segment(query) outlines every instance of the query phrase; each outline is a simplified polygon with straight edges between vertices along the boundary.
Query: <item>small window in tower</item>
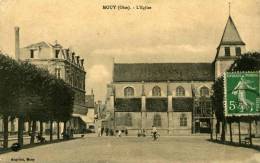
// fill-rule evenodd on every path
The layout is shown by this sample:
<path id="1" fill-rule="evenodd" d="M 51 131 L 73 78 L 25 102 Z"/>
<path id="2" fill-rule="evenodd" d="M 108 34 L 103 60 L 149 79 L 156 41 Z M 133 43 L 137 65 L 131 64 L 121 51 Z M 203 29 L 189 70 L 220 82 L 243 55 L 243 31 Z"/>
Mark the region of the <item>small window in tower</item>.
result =
<path id="1" fill-rule="evenodd" d="M 236 53 L 236 56 L 240 56 L 241 54 L 241 48 L 240 47 L 236 47 L 235 49 Z"/>
<path id="2" fill-rule="evenodd" d="M 59 50 L 55 50 L 55 58 L 58 58 L 59 54 Z"/>
<path id="3" fill-rule="evenodd" d="M 225 56 L 230 56 L 230 47 L 225 47 Z"/>
<path id="4" fill-rule="evenodd" d="M 34 50 L 32 48 L 30 51 L 30 58 L 34 58 Z"/>

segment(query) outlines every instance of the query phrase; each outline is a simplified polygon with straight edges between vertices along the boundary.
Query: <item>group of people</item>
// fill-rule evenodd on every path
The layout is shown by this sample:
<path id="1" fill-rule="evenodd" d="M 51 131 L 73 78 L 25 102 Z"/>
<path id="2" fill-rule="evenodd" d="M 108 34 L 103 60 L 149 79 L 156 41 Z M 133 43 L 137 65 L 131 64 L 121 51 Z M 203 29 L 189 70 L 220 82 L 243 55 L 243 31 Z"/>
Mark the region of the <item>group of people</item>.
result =
<path id="1" fill-rule="evenodd" d="M 117 136 L 120 137 L 122 136 L 122 133 L 124 133 L 126 137 L 128 134 L 128 130 L 126 129 L 122 130 L 116 130 Z"/>
<path id="2" fill-rule="evenodd" d="M 105 131 L 105 136 L 114 136 L 114 133 L 113 129 L 105 128 L 98 127 L 98 135 L 99 137 L 104 135 L 103 134 Z M 159 135 L 156 127 L 154 126 L 152 126 L 152 130 L 151 132 L 154 140 L 157 140 L 158 139 L 158 135 Z M 126 137 L 128 134 L 128 129 L 123 129 L 125 130 L 116 130 L 115 132 L 117 137 L 121 137 L 122 135 L 122 133 L 124 133 Z M 138 137 L 141 136 L 145 136 L 145 130 L 143 129 L 141 129 L 141 133 L 138 132 Z"/>
<path id="3" fill-rule="evenodd" d="M 157 140 L 159 135 L 157 130 L 155 126 L 152 126 L 152 130 L 151 133 L 154 140 Z M 140 129 L 137 134 L 138 137 L 145 137 L 146 136 L 146 132 L 145 129 Z"/>
<path id="4" fill-rule="evenodd" d="M 108 136 L 112 136 L 117 135 L 115 136 L 121 137 L 122 135 L 123 132 L 126 136 L 128 135 L 128 131 L 127 129 L 121 130 L 116 130 L 114 135 L 114 131 L 113 129 L 105 128 L 98 127 L 98 129 L 97 133 L 99 137 L 101 136 L 105 136 L 103 135 Z"/>

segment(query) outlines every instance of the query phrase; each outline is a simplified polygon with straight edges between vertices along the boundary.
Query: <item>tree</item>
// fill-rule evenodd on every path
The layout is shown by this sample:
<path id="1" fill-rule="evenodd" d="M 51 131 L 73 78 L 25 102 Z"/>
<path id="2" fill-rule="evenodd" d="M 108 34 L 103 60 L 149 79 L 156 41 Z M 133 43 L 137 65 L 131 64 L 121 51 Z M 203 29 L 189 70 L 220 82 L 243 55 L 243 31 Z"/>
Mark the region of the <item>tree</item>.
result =
<path id="1" fill-rule="evenodd" d="M 14 116 L 15 112 L 14 108 L 15 108 L 17 104 L 16 100 L 17 96 L 16 92 L 18 87 L 18 80 L 16 80 L 16 78 L 19 73 L 19 67 L 18 63 L 13 60 L 9 57 L 0 54 L 0 74 L 1 78 L 0 83 L 0 114 L 1 114 L 3 118 L 4 130 L 4 148 L 8 148 L 8 119 L 12 116 Z"/>
<path id="2" fill-rule="evenodd" d="M 235 61 L 231 66 L 228 71 L 228 72 L 243 71 L 259 71 L 260 69 L 260 53 L 258 52 L 249 52 L 242 55 L 236 60 Z"/>
<path id="3" fill-rule="evenodd" d="M 212 97 L 211 95 L 212 103 L 212 108 L 217 120 L 217 125 L 218 127 L 221 121 L 222 123 L 222 129 L 221 140 L 225 141 L 225 125 L 224 108 L 224 104 L 223 100 L 224 96 L 224 79 L 223 77 L 219 77 L 215 82 L 212 87 L 213 93 Z M 218 128 L 217 129 L 218 131 Z"/>
<path id="4" fill-rule="evenodd" d="M 225 141 L 225 130 L 226 120 L 224 114 L 224 101 L 223 103 L 224 97 L 224 81 L 223 76 L 215 80 L 215 82 L 212 87 L 213 91 L 212 100 L 212 105 L 217 121 L 217 123 L 222 122 L 222 129 L 221 140 Z M 237 59 L 233 63 L 228 70 L 228 72 L 243 71 L 259 71 L 260 69 L 260 53 L 258 52 L 249 52 L 242 55 Z M 232 117 L 228 119 L 229 123 L 230 123 L 241 120 L 235 117 Z M 249 119 L 246 117 L 242 117 L 242 119 Z M 260 117 L 256 117 L 254 118 L 258 118 Z"/>
<path id="5" fill-rule="evenodd" d="M 51 123 L 54 121 L 61 122 L 65 122 L 70 119 L 72 112 L 73 104 L 73 100 L 74 96 L 73 91 L 63 80 L 59 79 L 52 75 L 46 70 L 37 67 L 27 62 L 18 62 L 6 56 L 0 54 L 0 74 L 1 78 L 0 83 L 0 116 L 3 117 L 4 127 L 4 147 L 8 147 L 8 119 L 16 117 L 18 118 L 18 141 L 22 147 L 23 141 L 24 121 L 32 121 L 33 125 L 32 124 L 31 143 L 34 143 L 35 132 L 36 128 L 36 121 L 45 122 L 51 121 Z M 41 134 L 42 132 L 42 122 L 41 124 Z M 51 141 L 52 139 L 52 132 L 51 135 Z"/>

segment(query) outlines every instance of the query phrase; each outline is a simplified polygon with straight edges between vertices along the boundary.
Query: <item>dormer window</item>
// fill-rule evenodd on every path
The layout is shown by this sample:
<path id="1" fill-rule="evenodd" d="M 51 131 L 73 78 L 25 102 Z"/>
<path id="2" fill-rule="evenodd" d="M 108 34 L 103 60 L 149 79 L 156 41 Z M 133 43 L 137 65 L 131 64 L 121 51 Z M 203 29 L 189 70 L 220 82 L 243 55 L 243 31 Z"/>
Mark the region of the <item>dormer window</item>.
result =
<path id="1" fill-rule="evenodd" d="M 34 58 L 34 50 L 32 48 L 30 51 L 30 58 Z"/>
<path id="2" fill-rule="evenodd" d="M 230 56 L 230 47 L 225 47 L 225 56 Z"/>
<path id="3" fill-rule="evenodd" d="M 240 56 L 241 54 L 241 48 L 239 47 L 237 47 L 235 48 L 236 56 Z"/>
<path id="4" fill-rule="evenodd" d="M 55 58 L 58 58 L 59 54 L 59 50 L 55 50 Z"/>

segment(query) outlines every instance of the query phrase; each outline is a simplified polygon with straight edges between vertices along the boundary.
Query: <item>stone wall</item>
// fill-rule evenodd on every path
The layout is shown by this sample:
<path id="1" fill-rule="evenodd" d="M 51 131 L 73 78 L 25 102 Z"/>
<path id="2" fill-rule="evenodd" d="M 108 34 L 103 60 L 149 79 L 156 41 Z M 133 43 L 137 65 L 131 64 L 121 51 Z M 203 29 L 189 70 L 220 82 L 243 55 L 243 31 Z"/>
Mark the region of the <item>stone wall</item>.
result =
<path id="1" fill-rule="evenodd" d="M 162 135 L 187 135 L 191 134 L 192 115 L 191 112 L 115 112 L 116 127 L 114 128 L 117 130 L 121 130 L 128 129 L 129 133 L 129 135 L 136 135 L 139 129 L 145 129 L 146 133 L 150 135 L 154 121 L 155 116 L 159 115 L 161 120 L 160 125 L 161 126 L 157 126 L 157 129 L 161 136 Z M 180 117 L 183 113 L 187 118 L 187 126 L 180 126 Z M 128 122 L 131 121 L 131 123 Z"/>

